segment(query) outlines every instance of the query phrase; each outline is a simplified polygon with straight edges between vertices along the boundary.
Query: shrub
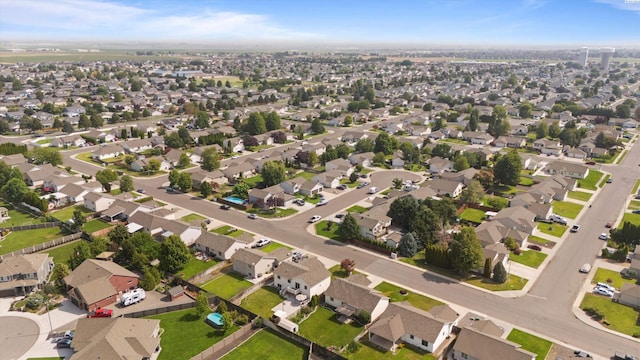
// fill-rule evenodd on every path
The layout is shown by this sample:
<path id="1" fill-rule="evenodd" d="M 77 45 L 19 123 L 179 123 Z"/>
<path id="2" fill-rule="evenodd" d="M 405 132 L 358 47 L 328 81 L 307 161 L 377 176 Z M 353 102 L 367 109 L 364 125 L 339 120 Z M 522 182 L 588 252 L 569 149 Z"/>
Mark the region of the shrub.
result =
<path id="1" fill-rule="evenodd" d="M 514 255 L 521 255 L 522 251 L 520 248 L 516 248 L 518 249 L 513 250 Z"/>
<path id="2" fill-rule="evenodd" d="M 226 313 L 228 311 L 227 304 L 223 301 L 222 300 L 218 306 L 216 311 L 221 314 Z"/>
<path id="3" fill-rule="evenodd" d="M 255 328 L 262 328 L 264 324 L 264 321 L 262 317 L 258 317 L 254 323 L 253 326 Z"/>
<path id="4" fill-rule="evenodd" d="M 361 324 L 365 325 L 371 322 L 371 314 L 368 312 L 363 310 L 359 310 L 356 314 L 356 318 Z"/>
<path id="5" fill-rule="evenodd" d="M 359 343 L 355 341 L 351 341 L 347 346 L 346 351 L 349 353 L 353 353 L 357 352 L 360 347 L 360 345 Z"/>
<path id="6" fill-rule="evenodd" d="M 313 308 L 317 307 L 319 303 L 319 299 L 318 295 L 313 295 L 310 301 L 309 306 Z"/>
<path id="7" fill-rule="evenodd" d="M 235 322 L 239 325 L 244 325 L 248 323 L 249 319 L 247 315 L 245 314 L 240 314 L 235 318 Z"/>
<path id="8" fill-rule="evenodd" d="M 25 306 L 29 309 L 34 310 L 39 308 L 43 304 L 44 300 L 43 296 L 39 294 L 33 294 L 28 297 Z"/>

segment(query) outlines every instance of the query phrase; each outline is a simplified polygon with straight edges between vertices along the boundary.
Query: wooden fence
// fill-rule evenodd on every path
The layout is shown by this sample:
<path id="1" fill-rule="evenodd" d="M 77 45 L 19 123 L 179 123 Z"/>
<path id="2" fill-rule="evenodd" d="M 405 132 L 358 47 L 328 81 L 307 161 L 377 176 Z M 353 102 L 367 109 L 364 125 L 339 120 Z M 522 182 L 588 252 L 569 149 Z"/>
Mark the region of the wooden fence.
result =
<path id="1" fill-rule="evenodd" d="M 197 305 L 195 302 L 173 305 L 151 309 L 144 310 L 136 312 L 129 313 L 127 314 L 123 314 L 123 317 L 130 318 L 138 318 L 150 316 L 176 311 L 193 308 Z"/>
<path id="2" fill-rule="evenodd" d="M 318 358 L 328 360 L 345 360 L 347 359 L 338 354 L 301 336 L 295 333 L 289 331 L 275 324 L 268 319 L 264 319 L 263 324 L 268 327 L 275 331 L 282 336 L 287 338 L 295 342 L 308 349 L 309 353 L 309 358 Z"/>
<path id="3" fill-rule="evenodd" d="M 225 261 L 221 261 L 213 266 L 193 276 L 187 280 L 191 283 L 198 284 L 203 284 L 211 280 L 220 272 L 226 267 L 230 265 L 230 261 L 226 260 Z"/>
<path id="4" fill-rule="evenodd" d="M 273 274 L 268 274 L 270 275 L 265 276 L 253 285 L 252 286 L 241 291 L 228 300 L 235 304 L 239 305 L 243 299 L 259 289 L 268 283 L 272 283 L 271 282 L 273 278 Z"/>
<path id="5" fill-rule="evenodd" d="M 237 331 L 233 333 L 199 354 L 191 358 L 191 360 L 213 360 L 218 359 L 241 344 L 248 339 L 254 334 L 261 330 L 254 327 L 254 324 L 250 322 L 242 327 Z"/>
<path id="6" fill-rule="evenodd" d="M 0 255 L 0 259 L 3 256 L 12 256 L 24 254 L 29 254 L 39 252 L 46 249 L 64 244 L 73 241 L 82 237 L 82 233 L 79 232 L 56 239 L 51 241 L 21 249 L 4 255 Z"/>
<path id="7" fill-rule="evenodd" d="M 21 225 L 4 228 L 4 229 L 8 229 L 12 231 L 18 231 L 36 229 L 49 228 L 56 227 L 60 226 L 61 222 L 46 222 L 48 223 L 43 223 L 27 225 Z"/>

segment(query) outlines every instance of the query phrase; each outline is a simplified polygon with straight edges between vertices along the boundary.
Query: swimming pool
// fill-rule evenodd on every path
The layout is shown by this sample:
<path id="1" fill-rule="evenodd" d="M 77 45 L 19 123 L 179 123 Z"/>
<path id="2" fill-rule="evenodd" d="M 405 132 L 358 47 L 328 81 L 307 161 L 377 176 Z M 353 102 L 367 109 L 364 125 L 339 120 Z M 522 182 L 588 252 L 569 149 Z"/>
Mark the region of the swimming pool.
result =
<path id="1" fill-rule="evenodd" d="M 221 314 L 219 313 L 212 313 L 208 315 L 207 316 L 207 321 L 216 326 L 223 326 L 223 319 Z"/>
<path id="2" fill-rule="evenodd" d="M 231 196 L 229 196 L 229 197 L 222 198 L 227 201 L 235 204 L 242 205 L 245 203 L 245 200 L 237 197 Z"/>

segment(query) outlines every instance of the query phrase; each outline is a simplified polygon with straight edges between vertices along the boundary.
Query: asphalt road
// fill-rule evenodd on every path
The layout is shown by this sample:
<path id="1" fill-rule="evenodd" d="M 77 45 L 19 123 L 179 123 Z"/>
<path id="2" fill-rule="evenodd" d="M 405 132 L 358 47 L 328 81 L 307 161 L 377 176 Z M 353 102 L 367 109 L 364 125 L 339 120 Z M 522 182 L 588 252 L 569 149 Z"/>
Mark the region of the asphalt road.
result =
<path id="1" fill-rule="evenodd" d="M 366 251 L 314 236 L 306 231 L 308 218 L 312 215 L 326 216 L 351 206 L 366 197 L 367 188 L 352 190 L 331 201 L 326 206 L 283 220 L 249 220 L 243 212 L 219 210 L 218 205 L 209 201 L 197 200 L 179 193 L 166 193 L 162 186 L 167 176 L 135 181 L 136 187 L 144 188 L 148 194 L 156 198 L 271 238 L 282 241 L 292 246 L 338 261 L 348 257 L 354 259 L 359 269 L 407 287 L 412 288 L 512 324 L 517 327 L 551 338 L 601 356 L 611 356 L 615 350 L 640 356 L 640 342 L 612 334 L 590 326 L 577 319 L 572 312 L 572 307 L 580 288 L 587 277 L 577 271 L 583 263 L 593 263 L 604 243 L 596 238 L 604 229 L 605 223 L 618 217 L 636 179 L 640 178 L 640 148 L 636 143 L 620 166 L 603 165 L 602 170 L 612 173 L 613 183 L 605 186 L 600 195 L 593 202 L 593 206 L 584 210 L 577 222 L 583 226 L 579 233 L 567 236 L 565 240 L 558 244 L 559 250 L 530 290 L 528 295 L 515 298 L 504 298 L 404 265 L 394 260 L 384 258 Z M 390 186 L 393 178 L 415 175 L 400 171 L 386 171 L 372 174 L 371 185 L 381 189 Z M 66 158 L 64 163 L 83 173 L 94 173 L 99 167 Z M 268 151 L 248 156 L 254 157 L 264 156 L 275 150 Z M 65 157 L 76 152 L 86 152 L 87 148 L 65 153 Z"/>

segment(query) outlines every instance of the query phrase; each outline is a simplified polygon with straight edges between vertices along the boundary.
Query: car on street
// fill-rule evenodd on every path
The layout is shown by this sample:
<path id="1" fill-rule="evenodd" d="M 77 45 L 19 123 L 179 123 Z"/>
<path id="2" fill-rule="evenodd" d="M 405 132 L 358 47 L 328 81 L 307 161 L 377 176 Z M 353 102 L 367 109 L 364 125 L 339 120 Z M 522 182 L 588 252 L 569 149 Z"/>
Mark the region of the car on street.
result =
<path id="1" fill-rule="evenodd" d="M 585 163 L 588 165 L 596 165 L 596 162 L 592 161 L 589 161 Z"/>
<path id="2" fill-rule="evenodd" d="M 62 338 L 64 339 L 59 339 L 56 344 L 56 347 L 59 348 L 71 348 L 71 346 L 72 340 L 68 338 Z"/>
<path id="3" fill-rule="evenodd" d="M 360 189 L 365 187 L 366 186 L 368 185 L 365 183 L 360 183 L 357 187 L 357 189 Z"/>
<path id="4" fill-rule="evenodd" d="M 576 224 L 571 227 L 570 232 L 575 233 L 579 231 L 581 227 L 580 225 Z"/>
<path id="5" fill-rule="evenodd" d="M 372 187 L 368 190 L 368 194 L 374 194 L 378 191 L 377 187 Z"/>
<path id="6" fill-rule="evenodd" d="M 599 235 L 599 239 L 602 240 L 608 240 L 609 237 L 608 234 L 604 233 L 602 233 Z"/>
<path id="7" fill-rule="evenodd" d="M 224 204 L 220 206 L 220 209 L 224 210 L 228 210 L 230 209 L 230 205 L 226 204 Z"/>
<path id="8" fill-rule="evenodd" d="M 248 216 L 249 219 L 257 219 L 257 215 L 254 213 L 250 214 Z"/>
<path id="9" fill-rule="evenodd" d="M 611 177 L 609 178 L 608 178 L 606 182 L 607 184 L 611 184 L 613 180 Z"/>
<path id="10" fill-rule="evenodd" d="M 577 350 L 575 350 L 574 353 L 575 357 L 586 358 L 591 358 L 593 357 L 589 354 L 583 351 Z"/>
<path id="11" fill-rule="evenodd" d="M 320 220 L 321 218 L 321 216 L 317 215 L 315 215 L 310 218 L 309 223 L 314 223 Z"/>
<path id="12" fill-rule="evenodd" d="M 240 157 L 237 155 L 235 155 L 230 158 L 232 159 L 237 159 Z"/>
<path id="13" fill-rule="evenodd" d="M 265 238 L 261 238 L 255 245 L 255 247 L 259 248 L 267 245 L 272 242 L 270 241 L 272 240 Z"/>
<path id="14" fill-rule="evenodd" d="M 621 352 L 617 352 L 617 350 L 614 354 L 614 359 L 617 360 L 638 360 L 638 358 L 636 356 L 627 354 Z"/>
<path id="15" fill-rule="evenodd" d="M 166 190 L 166 192 L 174 192 L 174 188 L 172 187 L 167 187 Z"/>
<path id="16" fill-rule="evenodd" d="M 602 295 L 607 297 L 611 297 L 613 296 L 613 292 L 609 290 L 604 288 L 596 287 L 593 292 L 595 294 Z"/>
<path id="17" fill-rule="evenodd" d="M 591 265 L 587 263 L 580 267 L 579 272 L 584 273 L 589 273 L 591 269 Z"/>
<path id="18" fill-rule="evenodd" d="M 141 194 L 145 194 L 145 190 L 143 189 L 137 189 L 136 191 Z"/>
<path id="19" fill-rule="evenodd" d="M 612 228 L 612 224 L 613 226 L 612 222 L 607 222 L 605 226 L 607 228 Z"/>
<path id="20" fill-rule="evenodd" d="M 316 206 L 323 206 L 327 204 L 328 202 L 328 200 L 324 198 L 323 198 L 319 201 L 321 202 L 318 202 Z"/>
<path id="21" fill-rule="evenodd" d="M 543 249 L 540 246 L 531 244 L 527 246 L 529 247 L 528 248 L 536 251 L 540 251 Z"/>

